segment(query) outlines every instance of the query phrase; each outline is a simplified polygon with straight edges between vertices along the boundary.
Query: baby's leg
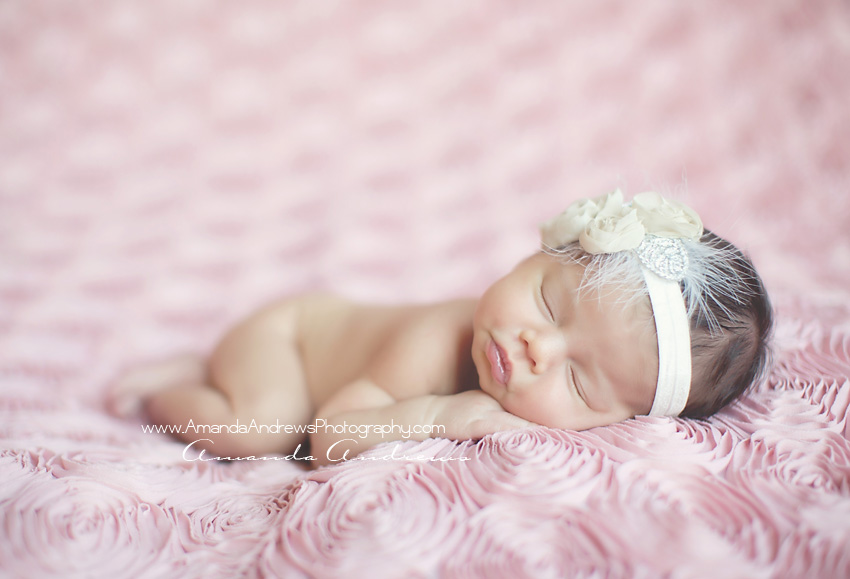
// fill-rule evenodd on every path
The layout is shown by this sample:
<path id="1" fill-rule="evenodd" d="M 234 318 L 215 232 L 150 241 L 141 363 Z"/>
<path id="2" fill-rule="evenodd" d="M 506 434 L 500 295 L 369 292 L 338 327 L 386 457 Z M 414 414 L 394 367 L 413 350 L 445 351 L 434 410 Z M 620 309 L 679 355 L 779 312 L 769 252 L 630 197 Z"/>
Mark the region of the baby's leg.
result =
<path id="1" fill-rule="evenodd" d="M 195 428 L 180 433 L 177 437 L 188 443 L 198 441 L 193 447 L 221 456 L 249 456 L 276 452 L 290 453 L 305 439 L 304 433 L 284 432 L 285 425 L 304 425 L 311 419 L 313 411 L 295 339 L 294 321 L 271 318 L 267 315 L 260 314 L 238 326 L 225 337 L 211 356 L 204 381 L 175 383 L 172 387 L 155 393 L 146 400 L 146 409 L 149 416 L 156 424 L 186 426 L 191 421 Z M 247 432 L 229 432 L 227 427 L 236 425 L 238 420 L 240 429 L 247 428 Z"/>

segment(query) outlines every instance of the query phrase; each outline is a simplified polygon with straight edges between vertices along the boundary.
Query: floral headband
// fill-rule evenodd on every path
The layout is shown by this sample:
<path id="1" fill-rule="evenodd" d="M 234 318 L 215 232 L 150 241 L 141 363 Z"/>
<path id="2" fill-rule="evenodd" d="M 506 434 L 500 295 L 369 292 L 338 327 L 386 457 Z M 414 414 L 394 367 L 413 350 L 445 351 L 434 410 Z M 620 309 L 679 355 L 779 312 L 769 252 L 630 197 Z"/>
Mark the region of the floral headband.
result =
<path id="1" fill-rule="evenodd" d="M 630 203 L 624 203 L 622 193 L 618 190 L 598 198 L 580 200 L 570 205 L 564 212 L 540 226 L 543 247 L 558 254 L 565 246 L 577 242 L 583 251 L 592 256 L 617 254 L 625 258 L 620 264 L 637 261 L 650 298 L 657 334 L 659 358 L 659 370 L 655 396 L 649 416 L 678 416 L 685 407 L 690 393 L 691 367 L 689 316 L 680 284 L 697 268 L 691 267 L 695 256 L 699 262 L 699 240 L 704 230 L 699 216 L 689 207 L 651 192 L 636 195 Z M 713 276 L 691 275 L 691 286 L 706 287 L 705 281 Z"/>

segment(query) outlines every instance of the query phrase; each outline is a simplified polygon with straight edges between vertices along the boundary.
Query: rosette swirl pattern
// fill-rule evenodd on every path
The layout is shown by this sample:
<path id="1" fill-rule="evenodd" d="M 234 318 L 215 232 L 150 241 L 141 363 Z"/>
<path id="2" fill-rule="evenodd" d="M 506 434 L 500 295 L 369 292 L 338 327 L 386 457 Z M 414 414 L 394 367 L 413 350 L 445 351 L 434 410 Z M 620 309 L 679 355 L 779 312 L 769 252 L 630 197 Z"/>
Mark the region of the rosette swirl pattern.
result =
<path id="1" fill-rule="evenodd" d="M 636 577 L 640 566 L 628 560 L 630 553 L 627 546 L 607 523 L 590 509 L 551 505 L 546 499 L 520 501 L 502 500 L 492 503 L 469 519 L 461 544 L 448 555 L 439 576 L 449 578 L 488 577 L 524 577 L 561 578 L 566 572 L 572 576 L 592 576 L 601 569 L 606 569 L 606 577 Z"/>
<path id="2" fill-rule="evenodd" d="M 354 468 L 339 468 L 325 482 L 303 481 L 294 488 L 289 498 L 289 505 L 281 519 L 278 533 L 268 544 L 259 564 L 260 573 L 272 575 L 287 569 L 298 570 L 313 577 L 356 576 L 367 565 L 371 577 L 387 577 L 433 575 L 444 550 L 458 543 L 469 513 L 460 501 L 453 485 L 441 472 L 440 467 L 428 464 L 395 462 L 384 465 L 359 464 Z M 352 553 L 368 553 L 368 563 L 363 557 L 352 557 Z"/>
<path id="3" fill-rule="evenodd" d="M 460 491 L 477 505 L 486 505 L 506 496 L 527 497 L 570 504 L 583 504 L 588 495 L 611 478 L 612 463 L 602 452 L 586 445 L 571 433 L 541 427 L 497 434 L 482 440 L 468 455 L 471 460 L 462 464 L 450 465 L 446 473 L 456 484 Z"/>
<path id="4" fill-rule="evenodd" d="M 6 499 L 0 512 L 0 557 L 5 562 L 4 569 L 21 576 L 49 575 L 71 577 L 109 576 L 118 577 L 146 577 L 163 576 L 173 570 L 173 557 L 179 550 L 174 534 L 174 521 L 169 513 L 156 505 L 141 501 L 133 493 L 88 478 L 76 477 L 55 478 L 33 477 L 28 484 Z"/>

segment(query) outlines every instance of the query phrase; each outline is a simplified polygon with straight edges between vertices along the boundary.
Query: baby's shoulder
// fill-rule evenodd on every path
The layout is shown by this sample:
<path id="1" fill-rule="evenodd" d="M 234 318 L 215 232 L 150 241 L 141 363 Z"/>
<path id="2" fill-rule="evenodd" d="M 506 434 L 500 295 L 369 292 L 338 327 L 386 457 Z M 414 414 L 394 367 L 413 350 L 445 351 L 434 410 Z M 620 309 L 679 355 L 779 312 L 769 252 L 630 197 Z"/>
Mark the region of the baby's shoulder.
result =
<path id="1" fill-rule="evenodd" d="M 406 337 L 415 337 L 423 333 L 429 334 L 442 331 L 452 331 L 470 321 L 475 305 L 474 300 L 456 300 L 425 304 L 380 304 L 361 302 L 330 294 L 315 294 L 297 297 L 290 300 L 289 305 L 295 309 L 300 325 L 305 328 L 322 328 L 333 329 L 334 333 L 352 331 L 362 334 L 384 334 L 395 339 Z"/>
<path id="2" fill-rule="evenodd" d="M 458 368 L 468 351 L 475 303 L 469 300 L 454 301 L 416 306 L 398 318 L 369 365 L 368 374 L 377 383 L 382 385 L 397 398 L 428 393 L 449 394 L 457 389 Z"/>
<path id="3" fill-rule="evenodd" d="M 432 340 L 437 336 L 452 336 L 465 329 L 470 327 L 476 303 L 474 300 L 454 300 L 422 305 L 412 309 L 401 328 L 402 334 L 413 339 L 421 339 Z"/>

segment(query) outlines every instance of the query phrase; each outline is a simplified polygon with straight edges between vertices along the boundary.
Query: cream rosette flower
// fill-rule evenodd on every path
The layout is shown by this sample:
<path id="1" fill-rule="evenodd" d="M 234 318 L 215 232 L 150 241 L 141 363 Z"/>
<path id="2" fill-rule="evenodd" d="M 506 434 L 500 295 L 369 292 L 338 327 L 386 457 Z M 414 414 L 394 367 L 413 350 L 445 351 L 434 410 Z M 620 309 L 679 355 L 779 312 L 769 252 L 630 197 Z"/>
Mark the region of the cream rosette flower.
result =
<path id="1" fill-rule="evenodd" d="M 697 213 L 687 206 L 677 201 L 663 198 L 660 194 L 653 192 L 647 192 L 636 195 L 631 202 L 631 206 L 637 213 L 637 217 L 646 229 L 646 233 L 660 237 L 692 239 L 697 241 L 703 233 L 703 225 Z"/>
<path id="2" fill-rule="evenodd" d="M 579 242 L 583 250 L 592 255 L 607 254 L 636 249 L 647 235 L 698 240 L 704 230 L 698 214 L 684 204 L 664 198 L 657 193 L 652 192 L 637 194 L 629 204 L 624 203 L 622 191 L 615 191 L 593 199 L 582 199 L 570 205 L 564 212 L 541 225 L 541 238 L 544 246 L 551 249 L 557 249 L 575 241 Z"/>
<path id="3" fill-rule="evenodd" d="M 614 253 L 637 248 L 646 235 L 646 229 L 639 219 L 636 210 L 621 207 L 619 212 L 613 215 L 598 217 L 589 223 L 579 237 L 579 241 L 583 249 L 592 255 Z"/>
<path id="4" fill-rule="evenodd" d="M 554 249 L 579 240 L 581 235 L 591 223 L 597 220 L 609 220 L 618 216 L 623 212 L 623 194 L 617 190 L 593 199 L 584 199 L 574 202 L 562 213 L 541 225 L 540 229 L 542 241 L 545 246 Z"/>
<path id="5" fill-rule="evenodd" d="M 580 234 L 586 227 L 589 222 L 594 219 L 599 212 L 599 208 L 595 200 L 587 199 L 582 199 L 570 205 L 564 212 L 542 224 L 540 228 L 542 244 L 547 247 L 554 249 L 571 242 L 577 241 Z"/>

